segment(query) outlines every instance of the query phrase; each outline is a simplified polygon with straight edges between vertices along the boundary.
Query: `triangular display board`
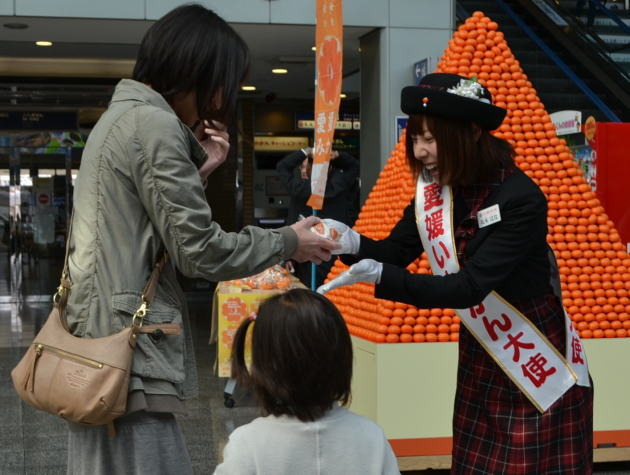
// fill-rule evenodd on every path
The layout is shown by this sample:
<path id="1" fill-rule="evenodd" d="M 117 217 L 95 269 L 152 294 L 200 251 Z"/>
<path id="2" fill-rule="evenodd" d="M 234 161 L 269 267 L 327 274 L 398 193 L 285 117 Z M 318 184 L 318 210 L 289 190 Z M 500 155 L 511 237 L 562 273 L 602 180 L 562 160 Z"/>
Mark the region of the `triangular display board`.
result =
<path id="1" fill-rule="evenodd" d="M 456 30 L 438 65 L 437 71 L 475 77 L 491 91 L 495 104 L 508 110 L 507 118 L 494 135 L 510 141 L 516 149 L 516 164 L 538 184 L 548 198 L 548 241 L 555 252 L 560 270 L 564 304 L 575 325 L 583 338 L 620 337 L 630 336 L 630 259 L 614 226 L 577 165 L 566 142 L 556 136 L 555 128 L 538 95 L 509 48 L 497 24 L 480 12 L 476 12 Z M 377 343 L 458 341 L 460 322 L 452 309 L 418 309 L 410 305 L 373 298 L 373 284 L 360 283 L 331 291 L 327 295 L 342 312 L 351 334 Z M 384 239 L 401 217 L 404 209 L 413 197 L 415 186 L 405 158 L 405 145 L 403 136 L 385 165 L 361 210 L 354 229 L 373 239 Z M 430 273 L 428 260 L 424 254 L 407 268 L 413 273 Z M 338 259 L 328 277 L 334 277 L 347 268 Z"/>

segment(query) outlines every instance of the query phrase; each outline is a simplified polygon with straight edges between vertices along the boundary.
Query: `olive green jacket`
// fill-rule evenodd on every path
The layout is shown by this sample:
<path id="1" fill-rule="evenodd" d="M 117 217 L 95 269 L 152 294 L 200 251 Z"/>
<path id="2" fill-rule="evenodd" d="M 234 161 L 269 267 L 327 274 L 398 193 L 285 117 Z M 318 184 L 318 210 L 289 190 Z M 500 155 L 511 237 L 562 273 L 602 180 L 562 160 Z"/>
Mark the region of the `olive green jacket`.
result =
<path id="1" fill-rule="evenodd" d="M 164 244 L 170 259 L 161 276 L 156 296 L 144 323 L 174 322 L 182 324 L 184 332 L 179 336 L 166 335 L 159 339 L 140 334 L 134 357 L 130 390 L 144 390 L 146 394 L 175 395 L 181 399 L 192 397 L 198 392 L 185 299 L 176 279 L 175 266 L 186 276 L 218 281 L 251 275 L 290 257 L 296 249 L 298 239 L 292 229 L 265 230 L 248 226 L 238 233 L 224 232 L 212 218 L 212 212 L 206 200 L 198 168 L 208 157 L 189 128 L 181 122 L 161 95 L 142 83 L 126 79 L 119 82 L 109 106 L 90 134 L 85 147 L 74 193 L 74 217 L 69 256 L 69 277 L 72 283 L 67 312 L 70 329 L 76 336 L 99 337 L 114 333 L 131 324 L 132 315 L 141 303 L 141 294 L 153 266 L 160 256 L 160 248 Z"/>

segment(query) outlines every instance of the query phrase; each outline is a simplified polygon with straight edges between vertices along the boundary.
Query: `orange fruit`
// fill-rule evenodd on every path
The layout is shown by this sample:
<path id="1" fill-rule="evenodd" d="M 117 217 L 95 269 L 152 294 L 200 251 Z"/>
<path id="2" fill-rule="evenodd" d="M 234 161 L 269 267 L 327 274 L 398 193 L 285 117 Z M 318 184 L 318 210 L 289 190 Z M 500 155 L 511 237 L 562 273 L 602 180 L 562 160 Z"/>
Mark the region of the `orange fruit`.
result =
<path id="1" fill-rule="evenodd" d="M 417 333 L 413 335 L 413 341 L 418 343 L 425 342 L 426 340 L 425 336 L 426 335 Z"/>
<path id="2" fill-rule="evenodd" d="M 536 91 L 512 53 L 497 23 L 480 12 L 476 12 L 456 29 L 438 65 L 438 71 L 476 76 L 492 93 L 497 105 L 508 109 L 508 115 L 495 134 L 511 143 L 516 153 L 515 163 L 537 183 L 547 197 L 549 233 L 547 239 L 558 259 L 562 290 L 568 312 L 583 338 L 630 337 L 630 260 L 618 232 L 577 165 L 565 140 L 556 136 L 555 128 Z M 407 334 L 416 342 L 449 340 L 457 341 L 460 321 L 452 309 L 418 309 L 406 304 L 373 298 L 373 285 L 360 283 L 328 293 L 329 297 L 342 312 L 351 334 L 374 341 L 398 342 Z M 401 217 L 405 206 L 413 197 L 416 188 L 406 161 L 405 136 L 403 132 L 361 210 L 354 229 L 373 239 L 384 239 Z M 424 253 L 407 267 L 410 273 L 431 274 L 429 263 Z M 334 277 L 348 268 L 337 259 L 330 274 Z"/>
<path id="3" fill-rule="evenodd" d="M 387 335 L 386 340 L 389 343 L 397 343 L 399 340 L 399 335 L 390 333 L 390 334 Z"/>

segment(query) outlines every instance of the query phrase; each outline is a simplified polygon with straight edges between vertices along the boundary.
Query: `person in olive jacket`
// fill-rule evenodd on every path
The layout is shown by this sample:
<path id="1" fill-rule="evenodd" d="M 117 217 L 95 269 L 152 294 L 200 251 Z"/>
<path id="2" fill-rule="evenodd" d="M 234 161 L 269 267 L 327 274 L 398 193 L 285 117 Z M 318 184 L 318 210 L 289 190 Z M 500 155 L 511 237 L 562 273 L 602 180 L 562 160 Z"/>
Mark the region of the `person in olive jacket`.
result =
<path id="1" fill-rule="evenodd" d="M 68 279 L 72 282 L 67 309 L 68 326 L 75 336 L 89 338 L 107 336 L 131 325 L 133 314 L 142 301 L 142 291 L 154 265 L 166 250 L 170 256 L 143 324 L 178 323 L 184 331 L 177 335 L 139 334 L 134 355 L 126 415 L 115 420 L 116 437 L 108 437 L 105 426 L 91 427 L 70 424 L 68 474 L 140 473 L 192 473 L 190 459 L 174 415 L 185 411 L 184 401 L 197 395 L 197 378 L 185 297 L 176 279 L 176 268 L 185 276 L 220 281 L 252 275 L 291 257 L 299 261 L 328 259 L 338 245 L 309 231 L 317 219 L 304 220 L 289 227 L 271 230 L 249 226 L 238 232 L 226 232 L 215 222 L 203 190 L 206 176 L 225 160 L 230 145 L 225 125 L 233 118 L 237 93 L 250 59 L 247 46 L 237 33 L 213 12 L 197 4 L 178 7 L 151 26 L 142 41 L 132 78 L 119 81 L 108 108 L 91 132 L 84 149 L 74 195 L 74 216 L 70 242 Z"/>
<path id="2" fill-rule="evenodd" d="M 323 208 L 317 212 L 317 217 L 334 219 L 347 225 L 352 226 L 357 216 L 359 161 L 351 155 L 343 152 L 332 151 L 323 204 Z M 298 221 L 301 216 L 308 216 L 312 214 L 311 208 L 306 204 L 311 194 L 311 171 L 313 159 L 313 152 L 310 146 L 287 155 L 277 163 L 276 170 L 289 193 L 290 197 L 287 220 L 288 225 Z M 326 277 L 334 261 L 330 260 L 322 263 L 316 267 L 316 286 L 321 285 Z M 307 286 L 311 281 L 310 264 L 294 264 L 297 275 Z"/>

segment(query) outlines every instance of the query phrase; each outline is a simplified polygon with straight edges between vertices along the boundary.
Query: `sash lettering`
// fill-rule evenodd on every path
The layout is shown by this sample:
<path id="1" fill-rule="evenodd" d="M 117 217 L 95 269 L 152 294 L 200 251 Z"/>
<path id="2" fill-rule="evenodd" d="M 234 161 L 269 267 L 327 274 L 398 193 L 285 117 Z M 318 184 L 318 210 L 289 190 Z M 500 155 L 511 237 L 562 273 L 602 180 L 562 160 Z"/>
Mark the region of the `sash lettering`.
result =
<path id="1" fill-rule="evenodd" d="M 567 341 L 565 358 L 557 350 L 524 315 L 493 291 L 479 304 L 469 308 L 455 310 L 466 327 L 515 384 L 542 413 L 546 410 L 571 387 L 575 384 L 590 386 L 586 357 L 578 335 L 565 311 Z M 457 258 L 453 229 L 453 201 L 450 187 L 425 182 L 419 177 L 416 195 L 416 211 L 419 233 L 434 275 L 443 275 L 456 273 L 460 270 Z"/>

